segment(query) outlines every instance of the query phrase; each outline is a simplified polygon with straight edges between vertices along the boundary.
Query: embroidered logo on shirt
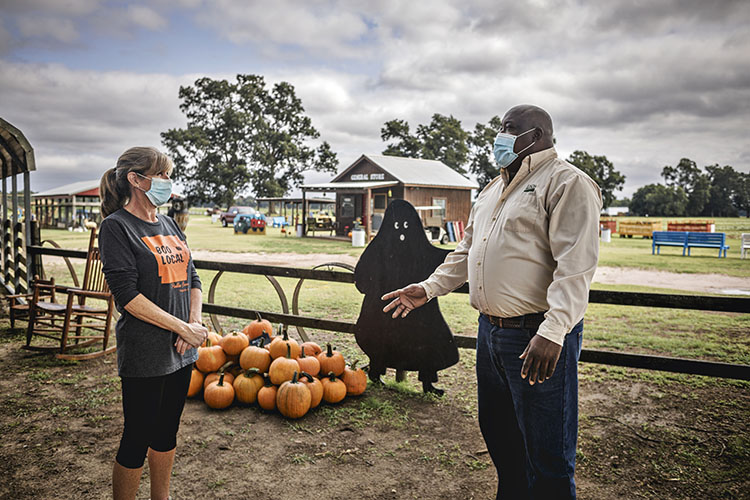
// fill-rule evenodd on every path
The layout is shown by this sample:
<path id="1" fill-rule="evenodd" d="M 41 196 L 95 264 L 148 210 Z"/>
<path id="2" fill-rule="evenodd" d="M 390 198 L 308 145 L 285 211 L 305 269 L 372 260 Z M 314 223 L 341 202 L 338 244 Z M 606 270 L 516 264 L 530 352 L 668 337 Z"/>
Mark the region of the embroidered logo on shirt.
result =
<path id="1" fill-rule="evenodd" d="M 181 282 L 187 282 L 187 271 L 190 255 L 185 243 L 177 237 L 173 235 L 158 235 L 156 236 L 143 236 L 142 240 L 152 252 L 157 263 L 159 276 L 162 284 L 176 283 Z"/>
<path id="2" fill-rule="evenodd" d="M 534 192 L 536 187 L 536 184 L 528 184 L 525 188 L 523 192 L 525 193 L 528 192 Z"/>

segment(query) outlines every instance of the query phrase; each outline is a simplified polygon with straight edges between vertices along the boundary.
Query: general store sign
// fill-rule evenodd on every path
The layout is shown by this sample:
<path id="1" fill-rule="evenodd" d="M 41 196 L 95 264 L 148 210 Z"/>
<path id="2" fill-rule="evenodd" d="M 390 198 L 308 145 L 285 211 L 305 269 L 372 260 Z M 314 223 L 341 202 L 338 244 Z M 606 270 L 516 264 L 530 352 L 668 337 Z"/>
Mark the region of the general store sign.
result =
<path id="1" fill-rule="evenodd" d="M 353 174 L 349 177 L 351 181 L 356 181 L 379 180 L 384 180 L 384 173 L 374 173 L 370 174 Z"/>

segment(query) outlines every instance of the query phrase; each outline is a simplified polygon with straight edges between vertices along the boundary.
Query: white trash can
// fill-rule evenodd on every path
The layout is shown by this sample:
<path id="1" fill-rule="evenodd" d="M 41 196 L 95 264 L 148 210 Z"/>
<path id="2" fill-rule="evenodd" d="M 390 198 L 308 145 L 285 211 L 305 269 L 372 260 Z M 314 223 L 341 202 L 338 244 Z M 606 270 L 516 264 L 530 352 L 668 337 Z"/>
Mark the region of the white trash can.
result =
<path id="1" fill-rule="evenodd" d="M 354 229 L 352 232 L 352 247 L 365 247 L 365 231 L 362 229 Z"/>
<path id="2" fill-rule="evenodd" d="M 303 225 L 301 224 L 297 224 L 296 227 L 296 236 L 298 237 L 302 237 L 303 235 Z"/>
<path id="3" fill-rule="evenodd" d="M 601 241 L 607 243 L 611 242 L 611 229 L 609 228 L 602 228 L 601 233 Z"/>
<path id="4" fill-rule="evenodd" d="M 219 220 L 220 214 L 212 214 L 211 217 L 211 223 L 213 224 L 217 222 Z"/>

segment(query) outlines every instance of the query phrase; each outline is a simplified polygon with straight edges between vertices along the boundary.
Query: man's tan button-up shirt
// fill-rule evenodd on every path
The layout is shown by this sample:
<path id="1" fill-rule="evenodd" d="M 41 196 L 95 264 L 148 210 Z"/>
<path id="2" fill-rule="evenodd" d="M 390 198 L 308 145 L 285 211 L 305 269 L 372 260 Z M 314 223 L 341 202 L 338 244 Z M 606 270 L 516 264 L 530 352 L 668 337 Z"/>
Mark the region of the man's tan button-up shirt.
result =
<path id="1" fill-rule="evenodd" d="M 484 314 L 506 318 L 546 311 L 545 319 L 538 329 L 538 334 L 561 345 L 566 334 L 583 318 L 588 302 L 589 287 L 597 265 L 599 244 L 598 239 L 599 217 L 602 205 L 600 189 L 594 181 L 580 170 L 558 158 L 554 147 L 527 156 L 510 184 L 505 170 L 480 192 L 469 217 L 464 238 L 457 247 L 422 285 L 429 299 L 448 293 L 469 281 L 471 305 Z"/>

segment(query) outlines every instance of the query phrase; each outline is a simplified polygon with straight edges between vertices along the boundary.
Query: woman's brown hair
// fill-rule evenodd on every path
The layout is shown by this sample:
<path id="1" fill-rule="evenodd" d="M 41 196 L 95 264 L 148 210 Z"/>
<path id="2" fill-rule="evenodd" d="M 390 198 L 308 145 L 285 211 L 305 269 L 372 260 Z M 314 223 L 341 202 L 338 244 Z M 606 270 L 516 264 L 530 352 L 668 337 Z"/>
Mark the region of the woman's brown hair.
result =
<path id="1" fill-rule="evenodd" d="M 134 172 L 141 175 L 157 175 L 165 172 L 169 175 L 174 167 L 170 158 L 163 153 L 152 147 L 133 147 L 124 152 L 118 159 L 116 166 L 106 171 L 100 181 L 101 213 L 103 218 L 120 209 L 127 203 L 131 195 L 131 186 L 127 178 L 128 172 Z"/>

